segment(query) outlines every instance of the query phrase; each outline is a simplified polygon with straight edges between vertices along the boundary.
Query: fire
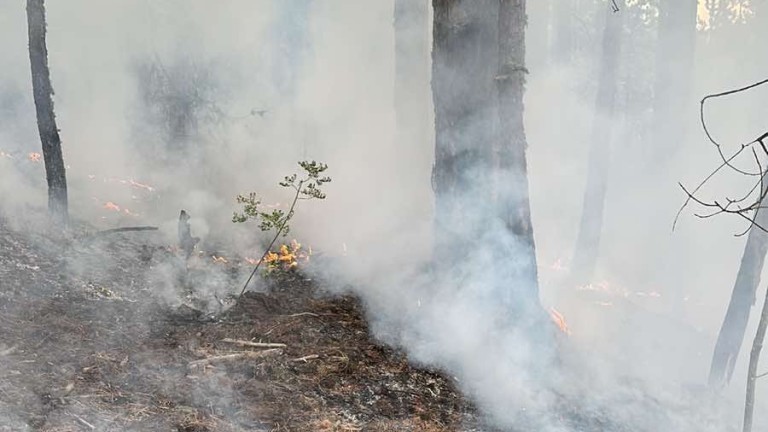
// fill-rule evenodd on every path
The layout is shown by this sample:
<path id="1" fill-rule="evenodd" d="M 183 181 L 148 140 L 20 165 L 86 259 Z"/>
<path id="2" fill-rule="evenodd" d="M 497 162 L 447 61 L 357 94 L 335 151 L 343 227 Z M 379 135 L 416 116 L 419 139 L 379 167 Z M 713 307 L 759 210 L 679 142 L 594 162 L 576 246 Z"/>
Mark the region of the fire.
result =
<path id="1" fill-rule="evenodd" d="M 571 335 L 571 331 L 567 324 L 564 316 L 558 310 L 551 306 L 549 309 L 550 316 L 552 320 L 555 324 L 560 330 L 562 332 L 567 335 Z"/>
<path id="2" fill-rule="evenodd" d="M 298 267 L 299 261 L 309 261 L 311 254 L 311 247 L 306 251 L 302 250 L 302 245 L 294 239 L 288 244 L 284 244 L 279 247 L 277 251 L 269 251 L 264 257 L 264 262 L 267 266 L 267 271 L 272 271 L 277 269 L 288 270 Z M 245 261 L 253 265 L 258 264 L 258 260 L 251 258 L 245 258 Z"/>
<path id="3" fill-rule="evenodd" d="M 30 161 L 38 163 L 39 162 L 42 160 L 42 154 L 37 152 L 31 152 L 28 154 L 28 158 Z"/>
<path id="4" fill-rule="evenodd" d="M 228 262 L 228 261 L 225 257 L 221 256 L 214 256 L 216 255 L 212 256 L 213 262 L 219 264 L 227 264 Z"/>
<path id="5" fill-rule="evenodd" d="M 121 210 L 121 208 L 117 205 L 114 203 L 110 201 L 107 201 L 103 206 L 104 209 L 114 211 L 120 212 Z"/>

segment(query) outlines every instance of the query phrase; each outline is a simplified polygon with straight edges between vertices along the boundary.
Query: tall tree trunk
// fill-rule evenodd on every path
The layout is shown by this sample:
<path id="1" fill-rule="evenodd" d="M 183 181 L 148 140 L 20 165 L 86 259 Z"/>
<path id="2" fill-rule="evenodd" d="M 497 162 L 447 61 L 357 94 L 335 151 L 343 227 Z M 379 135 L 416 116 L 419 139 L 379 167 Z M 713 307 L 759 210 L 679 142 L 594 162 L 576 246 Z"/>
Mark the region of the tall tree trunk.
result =
<path id="1" fill-rule="evenodd" d="M 744 338 L 750 315 L 751 308 L 755 302 L 756 294 L 768 249 L 768 233 L 754 226 L 750 231 L 725 317 L 718 336 L 713 355 L 709 377 L 709 385 L 713 387 L 721 387 L 730 381 Z M 768 211 L 763 210 L 758 212 L 755 217 L 756 223 L 762 227 L 768 227 Z"/>
<path id="2" fill-rule="evenodd" d="M 465 250 L 481 236 L 488 214 L 479 209 L 486 209 L 493 198 L 491 173 L 496 125 L 498 121 L 496 106 L 496 78 L 498 59 L 497 16 L 499 0 L 433 0 L 434 13 L 432 86 L 435 114 L 435 163 L 433 169 L 433 184 L 435 192 L 435 261 L 449 267 L 463 260 L 459 251 Z"/>
<path id="3" fill-rule="evenodd" d="M 46 25 L 44 0 L 27 0 L 27 13 L 29 48 L 33 92 L 39 133 L 41 140 L 48 187 L 48 201 L 49 211 L 54 221 L 59 224 L 66 225 L 68 221 L 68 203 L 66 177 L 59 134 L 55 118 L 52 96 L 53 92 L 50 79 L 46 41 Z"/>
<path id="4" fill-rule="evenodd" d="M 666 206 L 673 203 L 660 203 L 657 196 L 652 191 L 658 186 L 672 184 L 677 181 L 669 164 L 684 152 L 686 139 L 698 113 L 697 103 L 691 98 L 692 92 L 693 63 L 696 44 L 697 20 L 697 0 L 660 0 L 659 7 L 658 32 L 655 65 L 655 80 L 653 92 L 653 102 L 652 132 L 648 138 L 646 157 L 642 166 L 643 172 L 655 174 L 645 196 L 637 197 L 641 202 L 653 201 Z M 666 255 L 670 249 L 664 242 L 669 242 L 669 236 L 661 232 L 647 232 L 647 241 L 660 245 L 658 253 L 653 255 L 645 265 L 655 271 L 648 272 L 649 282 L 654 285 L 665 285 L 658 278 L 672 270 L 669 266 L 675 261 Z M 670 313 L 684 314 L 684 287 L 679 284 L 671 284 L 665 296 Z"/>
<path id="5" fill-rule="evenodd" d="M 598 256 L 604 213 L 604 207 L 607 188 L 607 179 L 611 155 L 611 143 L 614 124 L 616 120 L 615 106 L 618 83 L 617 69 L 621 42 L 622 23 L 622 12 L 615 13 L 608 8 L 603 35 L 600 73 L 591 138 L 591 143 L 588 164 L 587 179 L 577 240 L 571 266 L 573 283 L 580 284 L 589 283 L 594 271 Z"/>
<path id="6" fill-rule="evenodd" d="M 406 147 L 417 148 L 427 145 L 429 138 L 430 95 L 429 88 L 430 47 L 429 42 L 429 0 L 396 0 L 394 8 L 395 54 L 395 81 L 394 100 L 397 132 L 396 139 Z"/>
<path id="7" fill-rule="evenodd" d="M 523 99 L 525 76 L 525 0 L 433 0 L 434 11 L 433 84 L 436 133 L 435 160 L 433 175 L 436 204 L 435 258 L 438 264 L 450 268 L 465 265 L 467 257 L 479 250 L 493 251 L 487 269 L 496 285 L 491 291 L 491 300 L 502 308 L 514 324 L 523 326 L 540 325 L 545 315 L 539 303 L 535 252 L 528 194 L 525 133 L 523 126 Z"/>
<path id="8" fill-rule="evenodd" d="M 752 347 L 749 361 L 747 387 L 745 401 L 745 408 L 743 424 L 743 432 L 751 432 L 753 423 L 753 415 L 754 411 L 756 382 L 758 378 L 758 369 L 759 360 L 768 326 L 768 292 L 766 292 L 766 298 L 765 298 L 756 334 Z"/>
<path id="9" fill-rule="evenodd" d="M 523 114 L 524 109 L 523 100 L 526 74 L 525 57 L 526 5 L 524 0 L 499 0 L 499 59 L 496 80 L 498 88 L 498 137 L 496 152 L 497 174 L 496 197 L 499 203 L 499 216 L 505 223 L 507 229 L 519 239 L 527 257 L 531 260 L 526 282 L 532 285 L 537 286 L 537 269 L 535 263 L 535 245 L 531 220 L 526 152 L 527 148 Z M 538 301 L 538 297 L 522 296 L 526 299 Z"/>

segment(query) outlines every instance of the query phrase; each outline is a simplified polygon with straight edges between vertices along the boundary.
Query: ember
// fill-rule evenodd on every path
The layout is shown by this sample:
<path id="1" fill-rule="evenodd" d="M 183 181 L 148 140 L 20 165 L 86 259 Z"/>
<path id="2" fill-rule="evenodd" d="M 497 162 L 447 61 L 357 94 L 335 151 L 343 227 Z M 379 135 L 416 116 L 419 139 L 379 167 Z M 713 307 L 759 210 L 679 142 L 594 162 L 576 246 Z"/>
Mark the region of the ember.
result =
<path id="1" fill-rule="evenodd" d="M 571 335 L 571 331 L 567 324 L 564 316 L 558 310 L 551 306 L 549 309 L 550 316 L 553 321 L 562 332 L 567 335 Z"/>

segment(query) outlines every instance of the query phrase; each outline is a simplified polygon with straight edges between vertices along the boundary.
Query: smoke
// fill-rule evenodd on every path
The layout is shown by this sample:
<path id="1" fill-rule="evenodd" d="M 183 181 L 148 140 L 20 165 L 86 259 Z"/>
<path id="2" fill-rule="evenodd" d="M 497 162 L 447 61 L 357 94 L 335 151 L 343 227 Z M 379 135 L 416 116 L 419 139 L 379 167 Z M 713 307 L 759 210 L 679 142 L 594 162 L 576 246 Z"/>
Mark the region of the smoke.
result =
<path id="1" fill-rule="evenodd" d="M 554 262 L 567 267 L 581 209 L 599 52 L 594 53 L 603 3 L 578 12 L 585 24 L 578 61 L 566 65 L 554 63 L 543 50 L 548 32 L 547 2 L 529 2 L 529 70 L 526 110 L 532 208 L 543 303 L 562 311 L 574 333 L 561 347 L 568 353 L 560 370 L 530 367 L 541 356 L 551 355 L 538 339 L 510 330 L 497 289 L 516 283 L 490 273 L 502 247 L 505 265 L 517 266 L 519 242 L 498 226 L 490 226 L 476 246 L 454 252 L 462 264 L 440 275 L 430 271 L 433 209 L 431 178 L 433 147 L 397 140 L 393 99 L 395 77 L 391 2 L 342 0 L 304 1 L 182 1 L 148 2 L 74 0 L 48 3 L 50 65 L 75 217 L 109 228 L 120 225 L 150 224 L 159 226 L 167 243 L 172 243 L 179 209 L 191 213 L 193 234 L 203 238 L 203 247 L 253 252 L 261 240 L 252 227 L 230 224 L 235 194 L 255 191 L 271 204 L 288 201 L 276 182 L 297 170 L 296 161 L 313 158 L 331 165 L 326 201 L 300 203 L 292 232 L 300 241 L 331 256 L 347 255 L 311 269 L 334 289 L 352 290 L 363 298 L 378 338 L 407 350 L 414 363 L 444 368 L 498 425 L 519 428 L 524 421 L 541 430 L 568 430 L 563 421 L 547 414 L 562 412 L 559 400 L 583 396 L 581 411 L 615 416 L 613 424 L 634 423 L 639 430 L 707 430 L 738 422 L 729 417 L 693 420 L 700 412 L 688 406 L 707 398 L 692 387 L 704 380 L 713 343 L 733 283 L 744 240 L 729 236 L 743 228 L 740 220 L 721 218 L 702 223 L 686 212 L 676 232 L 671 232 L 672 219 L 683 198 L 675 182 L 693 183 L 718 162 L 695 128 L 696 101 L 690 103 L 692 136 L 671 153 L 663 168 L 638 173 L 631 169 L 642 149 L 633 135 L 647 135 L 653 126 L 636 118 L 618 118 L 603 238 L 595 285 L 607 281 L 603 291 L 581 291 L 566 285 Z M 7 2 L 0 6 L 0 37 L 5 68 L 0 88 L 0 148 L 15 158 L 0 158 L 0 201 L 3 215 L 18 227 L 46 203 L 43 169 L 26 158 L 39 148 L 30 88 L 23 2 Z M 756 42 L 740 45 L 741 30 L 734 36 L 702 36 L 696 59 L 695 96 L 760 79 L 764 61 L 754 57 Z M 758 92 L 713 107 L 711 115 L 722 140 L 736 143 L 759 135 L 765 116 L 764 96 Z M 174 268 L 158 268 L 155 296 L 172 305 L 180 301 Z M 639 36 L 626 43 L 637 50 L 624 55 L 644 66 L 653 54 Z M 204 285 L 218 295 L 237 284 L 212 270 Z M 726 195 L 741 185 L 740 179 L 727 179 L 705 192 L 714 196 Z M 730 390 L 738 395 L 746 372 L 743 354 Z M 649 80 L 650 67 L 627 67 L 630 72 Z M 104 210 L 107 201 L 120 206 L 120 214 Z M 672 295 L 679 292 L 684 304 L 672 306 Z M 151 191 L 130 185 L 129 180 L 151 186 Z M 758 394 L 758 405 L 765 406 L 768 394 Z M 750 36 L 766 26 L 752 24 Z"/>

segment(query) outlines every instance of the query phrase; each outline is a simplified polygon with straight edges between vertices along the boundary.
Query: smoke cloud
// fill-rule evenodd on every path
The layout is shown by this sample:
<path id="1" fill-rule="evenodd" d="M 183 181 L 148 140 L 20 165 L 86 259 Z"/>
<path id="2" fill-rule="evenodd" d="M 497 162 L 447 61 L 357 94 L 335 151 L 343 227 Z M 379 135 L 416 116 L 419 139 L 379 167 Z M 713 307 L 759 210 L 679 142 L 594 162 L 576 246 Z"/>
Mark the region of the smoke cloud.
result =
<path id="1" fill-rule="evenodd" d="M 604 419 L 610 430 L 715 431 L 737 423 L 747 357 L 743 352 L 725 399 L 715 399 L 702 387 L 746 239 L 731 236 L 746 227 L 741 219 L 723 217 L 701 222 L 687 210 L 673 233 L 671 223 L 684 197 L 676 183 L 695 184 L 719 161 L 696 127 L 697 98 L 762 78 L 765 60 L 756 56 L 765 18 L 759 15 L 741 28 L 699 35 L 687 141 L 671 144 L 666 163 L 643 173 L 634 168 L 653 126 L 643 110 L 616 118 L 606 215 L 596 277 L 591 287 L 568 286 L 566 276 L 580 216 L 594 106 L 603 2 L 582 2 L 578 61 L 560 64 L 545 51 L 550 25 L 548 1 L 529 1 L 528 50 L 529 77 L 525 99 L 532 209 L 543 304 L 563 312 L 573 335 L 557 338 L 563 361 L 558 371 L 532 367 L 538 356 L 554 355 L 536 339 L 511 330 L 498 303 L 499 287 L 511 282 L 492 279 L 487 270 L 499 254 L 484 248 L 454 251 L 462 265 L 440 275 L 430 271 L 433 210 L 432 177 L 433 143 L 416 146 L 397 139 L 393 101 L 395 57 L 392 2 L 348 0 L 290 1 L 119 1 L 72 0 L 47 4 L 49 59 L 74 216 L 105 229 L 123 225 L 158 225 L 167 243 L 173 243 L 179 209 L 187 209 L 204 248 L 224 248 L 254 255 L 261 240 L 254 228 L 231 224 L 235 194 L 256 191 L 268 204 L 288 201 L 276 182 L 297 170 L 296 161 L 312 158 L 330 165 L 327 200 L 300 203 L 291 235 L 329 257 L 309 270 L 337 293 L 352 291 L 363 299 L 377 338 L 405 350 L 414 363 L 441 368 L 501 427 L 554 431 L 580 430 L 557 415 L 570 411 Z M 27 154 L 39 151 L 29 71 L 23 1 L 0 4 L 0 44 L 5 73 L 0 79 L 0 150 L 12 157 L 0 157 L 0 209 L 12 227 L 32 226 L 45 205 L 44 171 Z M 734 145 L 761 135 L 766 117 L 765 90 L 759 90 L 715 105 L 709 113 L 719 138 Z M 630 35 L 622 55 L 623 85 L 650 86 L 653 45 L 642 40 L 656 35 L 639 24 L 643 37 Z M 480 243 L 506 249 L 508 266 L 518 265 L 518 240 L 492 225 Z M 176 305 L 173 268 L 157 272 L 158 298 Z M 744 188 L 743 178 L 724 178 L 704 191 L 708 196 L 726 196 Z M 206 284 L 216 296 L 239 287 L 228 276 L 212 273 Z M 760 390 L 757 413 L 768 404 L 768 392 Z M 0 423 L 15 421 L 0 405 Z M 581 406 L 562 407 L 562 400 L 581 400 Z M 107 202 L 119 207 L 119 212 L 104 210 Z M 622 103 L 643 103 L 637 95 Z M 629 6 L 620 13 L 639 14 Z"/>

